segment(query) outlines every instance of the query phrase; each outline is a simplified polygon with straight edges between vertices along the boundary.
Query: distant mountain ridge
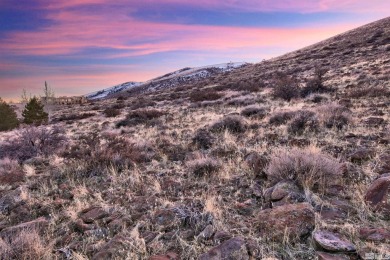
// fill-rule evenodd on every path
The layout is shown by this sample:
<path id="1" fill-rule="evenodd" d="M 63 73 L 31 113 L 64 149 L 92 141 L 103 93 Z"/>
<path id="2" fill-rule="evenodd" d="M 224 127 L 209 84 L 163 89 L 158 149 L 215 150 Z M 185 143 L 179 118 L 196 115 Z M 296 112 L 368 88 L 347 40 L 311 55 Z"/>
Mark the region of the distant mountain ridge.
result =
<path id="1" fill-rule="evenodd" d="M 112 97 L 116 95 L 135 88 L 139 89 L 141 91 L 153 91 L 168 88 L 175 87 L 180 84 L 187 83 L 192 83 L 209 78 L 209 77 L 219 75 L 249 65 L 249 63 L 243 62 L 232 62 L 228 63 L 225 63 L 192 68 L 188 67 L 172 72 L 144 82 L 128 82 L 117 85 L 110 88 L 105 89 L 98 91 L 85 95 L 86 99 L 93 100 L 108 98 Z"/>

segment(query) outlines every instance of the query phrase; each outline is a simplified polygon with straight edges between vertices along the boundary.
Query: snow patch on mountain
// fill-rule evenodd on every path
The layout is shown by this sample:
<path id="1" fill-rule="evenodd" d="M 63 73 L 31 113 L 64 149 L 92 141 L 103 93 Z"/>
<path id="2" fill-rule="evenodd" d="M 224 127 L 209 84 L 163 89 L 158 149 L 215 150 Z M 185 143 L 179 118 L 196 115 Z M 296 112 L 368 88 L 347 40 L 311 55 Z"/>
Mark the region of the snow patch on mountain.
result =
<path id="1" fill-rule="evenodd" d="M 110 95 L 126 90 L 139 86 L 143 84 L 142 82 L 127 82 L 109 88 L 98 91 L 85 95 L 86 98 L 90 100 L 94 100 L 101 99 L 105 98 Z"/>

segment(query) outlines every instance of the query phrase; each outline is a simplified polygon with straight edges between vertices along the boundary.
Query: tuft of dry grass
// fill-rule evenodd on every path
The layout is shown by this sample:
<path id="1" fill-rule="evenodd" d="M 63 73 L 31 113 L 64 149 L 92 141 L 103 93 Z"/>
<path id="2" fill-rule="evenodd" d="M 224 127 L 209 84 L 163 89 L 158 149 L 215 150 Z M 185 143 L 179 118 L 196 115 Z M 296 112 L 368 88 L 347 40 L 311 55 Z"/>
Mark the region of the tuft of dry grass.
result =
<path id="1" fill-rule="evenodd" d="M 192 174 L 197 177 L 210 177 L 221 169 L 221 165 L 219 161 L 218 160 L 213 158 L 205 157 L 206 158 L 197 159 L 187 162 L 187 165 Z"/>

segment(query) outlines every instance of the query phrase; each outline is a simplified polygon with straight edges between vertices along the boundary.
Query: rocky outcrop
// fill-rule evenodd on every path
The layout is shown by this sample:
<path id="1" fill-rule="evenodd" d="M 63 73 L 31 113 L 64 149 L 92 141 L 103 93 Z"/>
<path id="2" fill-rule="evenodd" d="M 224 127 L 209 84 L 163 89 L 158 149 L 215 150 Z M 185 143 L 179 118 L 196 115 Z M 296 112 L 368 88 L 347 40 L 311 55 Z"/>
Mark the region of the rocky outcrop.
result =
<path id="1" fill-rule="evenodd" d="M 316 246 L 321 249 L 324 250 L 331 252 L 344 252 L 349 253 L 354 252 L 356 251 L 356 247 L 349 241 L 340 237 L 339 235 L 332 233 L 328 231 L 315 231 L 313 234 L 313 240 Z"/>
<path id="2" fill-rule="evenodd" d="M 262 236 L 277 241 L 283 241 L 285 234 L 291 239 L 302 238 L 307 237 L 315 227 L 315 215 L 312 207 L 307 203 L 300 203 L 296 204 L 288 204 L 270 209 L 262 210 L 257 217 L 256 226 Z"/>
<path id="3" fill-rule="evenodd" d="M 365 198 L 366 202 L 371 206 L 373 210 L 384 214 L 385 215 L 389 215 L 390 213 L 390 204 L 389 200 L 390 190 L 390 176 L 384 175 L 384 176 L 379 178 L 372 183 L 368 189 L 366 193 Z"/>

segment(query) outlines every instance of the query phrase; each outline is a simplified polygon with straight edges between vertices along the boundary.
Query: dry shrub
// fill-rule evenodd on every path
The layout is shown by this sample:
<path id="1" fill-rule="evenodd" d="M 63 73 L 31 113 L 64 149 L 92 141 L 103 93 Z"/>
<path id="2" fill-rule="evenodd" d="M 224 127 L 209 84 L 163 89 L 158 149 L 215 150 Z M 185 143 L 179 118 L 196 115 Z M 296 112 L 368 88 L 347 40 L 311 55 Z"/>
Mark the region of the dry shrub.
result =
<path id="1" fill-rule="evenodd" d="M 0 160 L 0 184 L 6 184 L 11 185 L 15 183 L 24 181 L 25 175 L 25 174 L 22 167 L 21 167 L 17 161 L 14 161 L 7 158 Z"/>
<path id="2" fill-rule="evenodd" d="M 170 139 L 166 138 L 162 138 L 157 140 L 157 146 L 162 153 L 165 154 L 170 161 L 183 161 L 185 158 L 186 153 L 186 149 L 181 145 L 172 143 Z"/>
<path id="3" fill-rule="evenodd" d="M 209 129 L 213 132 L 221 132 L 227 130 L 233 133 L 241 133 L 245 132 L 247 128 L 247 124 L 246 123 L 242 117 L 237 115 L 230 115 L 225 117 L 213 124 Z"/>
<path id="4" fill-rule="evenodd" d="M 325 102 L 329 100 L 329 99 L 326 95 L 316 94 L 312 94 L 310 95 L 305 99 L 311 102 L 316 103 L 316 104 Z"/>
<path id="5" fill-rule="evenodd" d="M 266 107 L 254 106 L 248 106 L 241 111 L 241 115 L 246 116 L 244 117 L 249 117 L 261 119 L 265 117 L 267 114 L 268 110 Z"/>
<path id="6" fill-rule="evenodd" d="M 190 97 L 189 97 L 191 102 L 192 102 L 211 101 L 219 99 L 223 97 L 223 95 L 214 90 L 206 89 L 204 90 L 200 90 L 191 92 Z"/>
<path id="7" fill-rule="evenodd" d="M 116 116 L 120 115 L 120 110 L 115 108 L 108 108 L 104 110 L 103 113 L 104 113 L 106 117 L 118 117 Z"/>
<path id="8" fill-rule="evenodd" d="M 38 156 L 43 156 L 47 157 L 53 154 L 62 148 L 65 148 L 68 139 L 65 134 L 64 130 L 56 126 L 52 127 L 46 127 L 42 126 L 40 127 L 29 127 L 24 129 L 17 133 L 17 137 L 13 139 L 0 146 L 0 158 L 8 157 L 15 160 L 22 161 Z"/>
<path id="9" fill-rule="evenodd" d="M 164 115 L 166 115 L 166 113 L 162 111 L 154 109 L 140 109 L 133 111 L 129 112 L 125 119 L 118 122 L 116 125 L 117 128 L 124 126 L 132 126 L 142 124 L 154 125 L 158 122 L 155 120 Z"/>
<path id="10" fill-rule="evenodd" d="M 283 74 L 279 74 L 276 79 L 274 85 L 272 94 L 274 98 L 280 98 L 284 100 L 289 101 L 294 98 L 296 98 L 300 96 L 300 91 L 297 80 L 296 79 Z"/>
<path id="11" fill-rule="evenodd" d="M 54 122 L 71 121 L 80 120 L 92 117 L 96 115 L 94 113 L 79 113 L 81 114 L 77 114 L 63 115 L 58 118 L 54 118 L 50 121 Z"/>
<path id="12" fill-rule="evenodd" d="M 299 135 L 304 133 L 305 132 L 310 131 L 315 131 L 317 130 L 319 126 L 319 122 L 316 113 L 311 111 L 306 110 L 302 110 L 297 112 L 288 125 L 287 130 L 290 134 L 295 134 Z"/>
<path id="13" fill-rule="evenodd" d="M 152 107 L 156 105 L 157 103 L 149 98 L 142 97 L 138 97 L 132 101 L 129 106 L 131 110 L 143 109 L 144 108 L 148 107 Z"/>
<path id="14" fill-rule="evenodd" d="M 202 177 L 206 176 L 210 177 L 212 173 L 213 174 L 216 173 L 220 170 L 221 166 L 221 164 L 217 160 L 213 158 L 206 157 L 204 158 L 198 159 L 187 162 L 187 165 L 193 175 L 197 177 Z"/>
<path id="15" fill-rule="evenodd" d="M 233 98 L 227 101 L 227 105 L 234 106 L 247 106 L 255 104 L 257 101 L 255 99 L 246 97 L 247 96 L 241 96 L 239 97 Z"/>
<path id="16" fill-rule="evenodd" d="M 390 89 L 386 87 L 369 87 L 367 88 L 363 88 L 353 89 L 351 92 L 347 93 L 347 97 L 352 98 L 356 98 L 356 99 L 360 98 L 377 97 L 390 97 Z"/>
<path id="17" fill-rule="evenodd" d="M 278 149 L 272 153 L 270 162 L 266 170 L 266 174 L 272 183 L 276 183 L 283 180 L 288 180 L 295 181 L 300 187 L 304 187 L 312 189 L 315 191 L 324 191 L 329 185 L 333 184 L 332 182 L 340 180 L 343 172 L 342 169 L 343 164 L 338 162 L 335 158 L 321 153 L 314 149 L 307 149 L 307 150 L 296 148 L 290 150 L 284 149 Z"/>
<path id="18" fill-rule="evenodd" d="M 315 67 L 315 75 L 307 81 L 305 86 L 303 87 L 301 91 L 301 95 L 302 97 L 306 97 L 311 94 L 316 93 L 320 93 L 329 92 L 330 90 L 328 87 L 324 86 L 323 81 L 323 77 L 326 72 L 326 70 L 317 67 L 316 69 Z"/>
<path id="19" fill-rule="evenodd" d="M 284 112 L 278 112 L 273 114 L 269 119 L 269 124 L 278 126 L 279 125 L 285 124 L 295 116 L 296 112 L 292 111 L 286 111 Z"/>
<path id="20" fill-rule="evenodd" d="M 320 119 L 325 128 L 332 128 L 334 127 L 340 130 L 345 126 L 349 124 L 352 121 L 351 116 L 351 111 L 347 108 L 343 106 L 333 103 L 332 103 L 318 107 L 318 111 L 320 115 Z"/>
<path id="21" fill-rule="evenodd" d="M 51 253 L 53 249 L 51 245 L 45 242 L 35 229 L 31 230 L 23 230 L 17 234 L 13 234 L 2 239 L 0 237 L 0 259 L 19 259 L 24 260 L 47 259 L 53 259 L 54 255 Z"/>
<path id="22" fill-rule="evenodd" d="M 211 148 L 214 142 L 215 142 L 215 138 L 210 132 L 205 129 L 199 129 L 195 134 L 195 135 L 192 139 L 192 143 L 197 146 L 201 149 L 207 149 Z"/>

